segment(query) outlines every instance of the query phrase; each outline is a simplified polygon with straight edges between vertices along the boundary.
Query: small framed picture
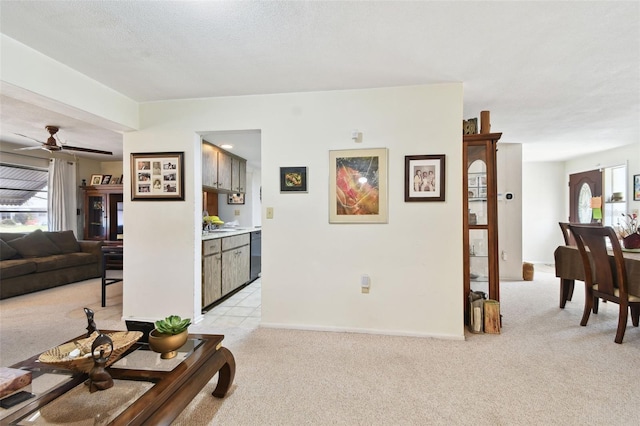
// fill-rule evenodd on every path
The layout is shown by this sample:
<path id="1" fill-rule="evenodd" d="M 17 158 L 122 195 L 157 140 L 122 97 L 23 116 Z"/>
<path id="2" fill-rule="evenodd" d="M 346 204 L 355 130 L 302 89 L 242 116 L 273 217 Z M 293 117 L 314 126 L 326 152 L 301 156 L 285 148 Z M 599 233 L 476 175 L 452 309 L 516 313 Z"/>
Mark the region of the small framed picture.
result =
<path id="1" fill-rule="evenodd" d="M 445 155 L 417 155 L 415 156 L 405 156 L 405 202 L 445 201 Z M 469 177 L 469 187 L 473 181 L 477 187 L 478 179 Z M 477 188 L 475 188 L 476 192 L 474 198 L 477 197 Z"/>
<path id="2" fill-rule="evenodd" d="M 91 176 L 90 185 L 94 186 L 97 185 L 102 185 L 103 175 L 99 174 L 95 174 Z"/>
<path id="3" fill-rule="evenodd" d="M 280 192 L 300 192 L 307 193 L 307 167 L 280 167 Z"/>
<path id="4" fill-rule="evenodd" d="M 640 174 L 636 174 L 638 175 L 634 175 L 633 184 L 633 197 L 634 201 L 640 201 Z"/>
<path id="5" fill-rule="evenodd" d="M 112 175 L 104 175 L 101 183 L 102 185 L 106 185 L 110 183 Z"/>
<path id="6" fill-rule="evenodd" d="M 245 204 L 245 194 L 241 193 L 236 193 L 234 194 L 228 194 L 228 197 L 227 204 Z"/>

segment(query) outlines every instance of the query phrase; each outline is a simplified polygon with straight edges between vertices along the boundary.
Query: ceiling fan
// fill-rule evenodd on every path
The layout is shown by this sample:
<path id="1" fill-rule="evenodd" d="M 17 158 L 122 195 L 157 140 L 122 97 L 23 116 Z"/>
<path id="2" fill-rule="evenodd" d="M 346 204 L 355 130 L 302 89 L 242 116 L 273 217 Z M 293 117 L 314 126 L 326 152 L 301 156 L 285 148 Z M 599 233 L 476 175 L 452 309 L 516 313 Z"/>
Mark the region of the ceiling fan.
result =
<path id="1" fill-rule="evenodd" d="M 45 127 L 50 135 L 46 142 L 43 142 L 25 135 L 16 133 L 16 135 L 31 139 L 43 145 L 36 147 L 19 148 L 15 150 L 27 150 L 42 149 L 53 152 L 64 150 L 68 150 L 85 152 L 109 155 L 113 155 L 113 152 L 87 148 L 70 146 L 65 144 L 59 143 L 58 142 L 56 134 L 60 129 L 56 126 L 47 125 Z"/>

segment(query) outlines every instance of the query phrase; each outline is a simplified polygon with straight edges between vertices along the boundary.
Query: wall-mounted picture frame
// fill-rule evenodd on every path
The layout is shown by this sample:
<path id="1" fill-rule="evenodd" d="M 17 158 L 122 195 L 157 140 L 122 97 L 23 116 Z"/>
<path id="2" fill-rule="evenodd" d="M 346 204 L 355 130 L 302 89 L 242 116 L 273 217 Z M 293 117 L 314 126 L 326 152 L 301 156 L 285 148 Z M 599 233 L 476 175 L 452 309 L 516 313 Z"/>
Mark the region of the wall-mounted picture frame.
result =
<path id="1" fill-rule="evenodd" d="M 184 152 L 161 152 L 157 153 L 131 153 L 131 197 L 132 201 L 184 201 Z"/>
<path id="2" fill-rule="evenodd" d="M 245 204 L 245 194 L 243 193 L 237 193 L 233 194 L 228 194 L 227 204 L 231 204 L 238 205 L 238 204 L 243 205 Z"/>
<path id="3" fill-rule="evenodd" d="M 415 155 L 411 156 L 405 156 L 405 202 L 420 202 L 445 201 L 445 155 Z M 475 185 L 479 182 L 476 178 Z"/>
<path id="4" fill-rule="evenodd" d="M 93 174 L 92 176 L 91 174 L 90 185 L 92 186 L 101 185 L 102 183 L 103 175 L 99 174 Z"/>
<path id="5" fill-rule="evenodd" d="M 308 176 L 307 167 L 280 167 L 280 192 L 299 192 L 304 193 L 308 192 L 307 185 Z"/>
<path id="6" fill-rule="evenodd" d="M 112 175 L 103 175 L 102 183 L 100 184 L 105 185 L 110 184 L 111 182 Z"/>
<path id="7" fill-rule="evenodd" d="M 329 152 L 330 156 L 329 223 L 388 223 L 388 150 L 384 148 L 373 148 L 371 149 L 333 150 Z"/>
<path id="8" fill-rule="evenodd" d="M 640 201 L 640 174 L 637 174 L 633 176 L 633 200 L 636 201 Z"/>

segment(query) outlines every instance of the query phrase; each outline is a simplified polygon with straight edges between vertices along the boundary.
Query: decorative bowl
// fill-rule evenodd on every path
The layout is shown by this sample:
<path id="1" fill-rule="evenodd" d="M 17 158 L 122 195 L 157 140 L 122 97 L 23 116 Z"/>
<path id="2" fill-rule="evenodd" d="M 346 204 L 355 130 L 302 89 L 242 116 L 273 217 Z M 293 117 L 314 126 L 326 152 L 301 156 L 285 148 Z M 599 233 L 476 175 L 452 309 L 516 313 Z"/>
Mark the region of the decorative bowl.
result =
<path id="1" fill-rule="evenodd" d="M 41 354 L 38 359 L 42 363 L 78 372 L 89 373 L 94 366 L 94 360 L 91 354 L 91 347 L 94 340 L 98 337 L 99 333 L 94 331 L 90 337 L 73 342 L 69 342 L 53 348 Z M 121 355 L 142 337 L 143 333 L 139 331 L 124 331 L 120 332 L 105 333 L 113 342 L 113 350 L 105 366 L 109 366 L 119 359 Z M 76 357 L 71 357 L 70 355 L 77 348 L 81 353 Z"/>
<path id="2" fill-rule="evenodd" d="M 161 359 L 169 359 L 174 358 L 177 354 L 177 350 L 186 343 L 188 336 L 188 329 L 176 335 L 165 334 L 159 333 L 156 328 L 149 333 L 149 345 L 152 350 L 161 354 Z"/>

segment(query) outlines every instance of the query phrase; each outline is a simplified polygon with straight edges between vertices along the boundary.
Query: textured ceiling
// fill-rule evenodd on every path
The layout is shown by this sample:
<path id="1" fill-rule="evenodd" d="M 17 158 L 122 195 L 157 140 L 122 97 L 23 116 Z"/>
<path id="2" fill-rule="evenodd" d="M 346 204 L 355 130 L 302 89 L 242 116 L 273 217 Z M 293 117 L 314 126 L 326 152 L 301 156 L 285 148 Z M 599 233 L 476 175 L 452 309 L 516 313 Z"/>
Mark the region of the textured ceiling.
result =
<path id="1" fill-rule="evenodd" d="M 640 142 L 640 2 L 429 2 L 352 2 L 340 1 L 290 2 L 44 1 L 0 2 L 0 31 L 139 102 L 204 97 L 366 88 L 449 82 L 464 82 L 464 118 L 478 117 L 481 110 L 491 110 L 492 130 L 503 132 L 503 142 L 524 143 L 524 161 L 558 160 L 613 147 Z M 2 140 L 11 137 L 2 127 Z"/>

